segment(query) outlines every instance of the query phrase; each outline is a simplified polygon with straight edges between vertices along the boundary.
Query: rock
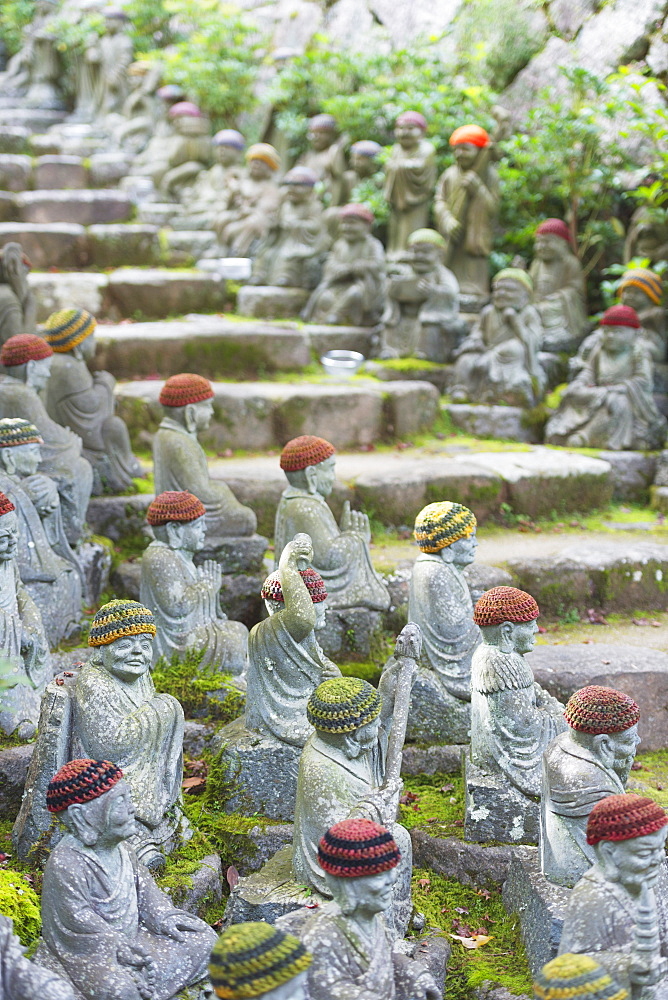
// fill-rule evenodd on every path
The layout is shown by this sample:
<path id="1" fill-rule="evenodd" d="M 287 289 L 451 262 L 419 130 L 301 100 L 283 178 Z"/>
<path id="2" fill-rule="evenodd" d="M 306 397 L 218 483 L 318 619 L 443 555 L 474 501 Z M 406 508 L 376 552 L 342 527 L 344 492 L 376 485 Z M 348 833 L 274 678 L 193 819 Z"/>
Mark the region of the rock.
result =
<path id="1" fill-rule="evenodd" d="M 8 109 L 0 109 L 0 126 L 20 126 L 28 130 L 29 134 L 42 133 L 47 131 L 51 126 L 60 124 L 66 117 L 67 112 L 34 108 L 15 107 Z"/>
<path id="2" fill-rule="evenodd" d="M 19 211 L 21 220 L 28 223 L 43 224 L 64 222 L 77 223 L 84 226 L 100 223 L 123 221 L 129 218 L 132 210 L 132 203 L 127 195 L 117 190 L 44 191 L 24 192 L 18 199 Z"/>
<path id="3" fill-rule="evenodd" d="M 511 993 L 509 989 L 499 986 L 492 981 L 486 980 L 480 986 L 473 989 L 472 994 L 475 1000 L 531 1000 L 528 994 L 521 994 Z"/>
<path id="4" fill-rule="evenodd" d="M 470 730 L 470 703 L 443 696 L 439 683 L 430 670 L 422 667 L 418 670 L 411 693 L 410 711 L 406 736 L 410 740 L 420 743 L 439 743 L 462 744 L 468 743 Z"/>
<path id="5" fill-rule="evenodd" d="M 112 560 L 110 548 L 93 539 L 80 542 L 76 549 L 77 556 L 84 570 L 84 603 L 89 606 L 98 604 L 101 594 L 106 590 L 108 586 Z"/>
<path id="6" fill-rule="evenodd" d="M 256 574 L 237 573 L 233 574 L 223 574 L 221 586 L 221 607 L 230 619 L 241 621 L 250 628 L 261 619 L 263 611 L 263 605 L 259 594 L 267 574 L 264 570 L 260 573 Z"/>
<path id="7" fill-rule="evenodd" d="M 605 76 L 623 64 L 643 58 L 647 54 L 651 34 L 660 26 L 665 14 L 665 5 L 662 0 L 615 0 L 600 6 L 601 10 L 587 21 L 578 35 L 575 46 L 579 65 L 586 66 L 589 71 L 599 76 Z"/>
<path id="8" fill-rule="evenodd" d="M 90 260 L 91 265 L 104 269 L 118 267 L 122 265 L 145 266 L 158 263 L 161 253 L 157 227 L 144 224 L 102 224 L 89 226 L 88 233 Z"/>
<path id="9" fill-rule="evenodd" d="M 0 188 L 6 191 L 20 192 L 29 187 L 32 173 L 32 161 L 29 156 L 18 154 L 0 153 Z"/>
<path id="10" fill-rule="evenodd" d="M 184 724 L 184 738 L 183 742 L 184 752 L 190 758 L 195 759 L 199 758 L 205 750 L 210 750 L 211 741 L 215 734 L 214 728 L 208 724 L 193 720 L 186 720 Z"/>
<path id="11" fill-rule="evenodd" d="M 487 565 L 473 562 L 463 570 L 474 603 L 483 592 L 498 586 L 506 586 L 513 585 L 512 576 L 508 571 L 500 567 Z"/>
<path id="12" fill-rule="evenodd" d="M 482 843 L 493 841 L 510 844 L 537 844 L 539 835 L 539 820 L 540 804 L 538 799 L 530 799 L 508 783 L 505 776 L 487 774 L 471 762 L 469 755 L 464 754 L 464 765 L 466 811 L 465 826 L 465 839 Z"/>
<path id="13" fill-rule="evenodd" d="M 453 22 L 462 5 L 462 0 L 442 0 L 437 5 L 429 0 L 417 0 L 407 3 L 398 3 L 394 0 L 368 0 L 368 6 L 377 21 L 385 27 L 395 46 L 404 47 L 408 39 L 414 39 L 423 36 L 441 36 Z"/>
<path id="14" fill-rule="evenodd" d="M 664 77 L 668 72 L 668 40 L 664 39 L 663 35 L 659 33 L 652 39 L 649 50 L 646 57 L 646 62 L 654 76 Z"/>
<path id="15" fill-rule="evenodd" d="M 576 62 L 577 57 L 567 42 L 560 37 L 551 36 L 545 46 L 516 77 L 512 83 L 503 93 L 501 97 L 503 107 L 509 110 L 515 123 L 522 122 L 536 102 L 538 95 L 545 87 L 549 87 L 552 100 L 556 100 L 564 94 L 569 84 L 560 72 L 561 67 L 572 67 Z"/>
<path id="16" fill-rule="evenodd" d="M 18 242 L 31 260 L 33 267 L 37 269 L 60 268 L 78 268 L 86 265 L 88 260 L 88 250 L 85 230 L 82 225 L 63 223 L 38 224 L 23 222 L 19 223 L 3 222 L 0 225 L 0 246 L 4 246 L 7 242 Z"/>
<path id="17" fill-rule="evenodd" d="M 494 846 L 471 843 L 455 838 L 432 837 L 425 829 L 414 828 L 410 831 L 413 850 L 413 866 L 421 868 L 426 868 L 449 879 L 453 879 L 464 885 L 485 886 L 491 884 L 502 885 L 507 879 L 514 847 L 508 846 Z"/>
<path id="18" fill-rule="evenodd" d="M 259 871 L 273 855 L 287 845 L 291 846 L 293 837 L 293 823 L 274 823 L 255 826 L 250 830 L 247 836 L 253 848 L 242 861 L 242 866 L 238 868 L 240 874 L 244 875 L 251 872 Z"/>
<path id="19" fill-rule="evenodd" d="M 146 511 L 154 498 L 153 494 L 139 494 L 131 496 L 108 496 L 92 497 L 89 503 L 87 511 L 87 522 L 94 533 L 110 538 L 113 542 L 118 542 L 144 531 L 146 527 Z"/>
<path id="20" fill-rule="evenodd" d="M 373 330 L 366 327 L 352 327 L 305 324 L 302 328 L 303 332 L 309 339 L 313 354 L 318 358 L 332 350 L 342 350 L 355 351 L 369 358 L 374 338 Z"/>
<path id="21" fill-rule="evenodd" d="M 240 315 L 258 318 L 272 319 L 295 318 L 299 316 L 309 297 L 309 291 L 298 288 L 282 288 L 270 286 L 252 286 L 246 285 L 239 290 L 237 302 L 237 310 Z"/>
<path id="22" fill-rule="evenodd" d="M 5 819 L 12 820 L 17 816 L 19 810 L 27 776 L 28 769 L 34 749 L 34 744 L 12 746 L 0 751 L 0 812 Z"/>
<path id="23" fill-rule="evenodd" d="M 405 743 L 402 753 L 402 763 L 401 772 L 402 776 L 414 776 L 424 774 L 428 775 L 458 773 L 461 768 L 463 745 L 436 745 L 428 747 L 413 746 Z"/>
<path id="24" fill-rule="evenodd" d="M 662 513 L 668 513 L 668 486 L 653 486 L 650 490 L 650 499 L 651 507 L 655 510 Z"/>
<path id="25" fill-rule="evenodd" d="M 222 867 L 221 858 L 217 853 L 203 858 L 197 871 L 184 879 L 184 885 L 175 888 L 163 885 L 163 889 L 171 898 L 175 905 L 187 912 L 203 917 L 208 907 L 212 904 L 216 904 L 222 902 Z"/>
<path id="26" fill-rule="evenodd" d="M 195 310 L 214 312 L 222 309 L 226 301 L 225 284 L 200 271 L 171 271 L 167 269 L 149 268 L 145 269 L 121 268 L 109 274 L 109 289 L 114 303 L 123 317 L 154 318 L 158 319 L 168 316 L 179 316 Z"/>
<path id="27" fill-rule="evenodd" d="M 167 248 L 167 257 L 166 262 L 171 266 L 187 266 L 200 260 L 217 245 L 216 235 L 213 231 L 203 230 L 190 231 L 186 230 L 168 230 L 166 234 Z"/>
<path id="28" fill-rule="evenodd" d="M 641 452 L 625 451 L 612 452 L 606 451 L 600 451 L 597 457 L 607 462 L 612 469 L 613 499 L 645 505 L 648 501 L 650 487 L 654 479 L 656 468 L 656 459 L 654 455 Z"/>
<path id="29" fill-rule="evenodd" d="M 231 536 L 225 539 L 215 550 L 205 548 L 198 550 L 195 556 L 195 563 L 199 564 L 208 559 L 215 559 L 221 566 L 225 574 L 260 571 L 263 567 L 263 562 L 268 543 L 266 538 L 257 534 L 252 535 L 240 537 Z"/>
<path id="30" fill-rule="evenodd" d="M 541 440 L 538 428 L 524 425 L 525 412 L 521 407 L 476 405 L 467 404 L 447 404 L 443 411 L 448 414 L 455 426 L 474 436 L 485 438 L 498 438 L 529 443 L 534 443 Z"/>
<path id="31" fill-rule="evenodd" d="M 0 153 L 17 154 L 21 154 L 27 152 L 30 136 L 30 132 L 26 127 L 15 125 L 0 125 Z"/>
<path id="32" fill-rule="evenodd" d="M 293 911 L 307 904 L 325 902 L 324 898 L 318 893 L 297 884 L 292 871 L 292 844 L 281 848 L 259 871 L 241 879 L 231 892 L 225 912 L 224 926 L 247 921 L 265 921 L 272 923 L 280 916 Z"/>
<path id="33" fill-rule="evenodd" d="M 35 164 L 35 188 L 40 190 L 83 189 L 87 187 L 88 181 L 88 173 L 82 157 L 59 155 L 45 155 L 38 158 Z"/>
<path id="34" fill-rule="evenodd" d="M 16 202 L 16 198 L 11 192 L 0 191 L 0 223 L 14 221 L 18 215 L 18 210 Z"/>
<path id="35" fill-rule="evenodd" d="M 125 598 L 131 600 L 139 601 L 140 593 L 141 571 L 141 559 L 123 561 L 116 565 L 111 572 L 110 577 L 110 584 L 113 590 L 115 596 Z"/>
<path id="36" fill-rule="evenodd" d="M 373 639 L 380 631 L 382 613 L 359 607 L 342 610 L 327 608 L 325 625 L 318 633 L 318 642 L 325 653 L 336 661 L 367 659 L 370 655 Z"/>
<path id="37" fill-rule="evenodd" d="M 119 152 L 96 152 L 89 159 L 89 182 L 91 187 L 98 188 L 110 188 L 116 186 L 127 173 L 129 168 L 129 161 L 125 153 Z"/>
<path id="38" fill-rule="evenodd" d="M 502 896 L 507 912 L 519 915 L 522 935 L 531 972 L 535 974 L 545 963 L 556 957 L 563 925 L 563 917 L 567 900 L 571 890 L 549 883 L 541 874 L 538 848 L 525 847 L 513 849 L 508 878 L 504 884 Z"/>
<path id="39" fill-rule="evenodd" d="M 386 433 L 401 440 L 432 426 L 437 416 L 439 399 L 439 391 L 429 382 L 396 381 L 389 386 L 385 399 Z"/>
<path id="40" fill-rule="evenodd" d="M 106 313 L 108 302 L 108 280 L 106 275 L 93 272 L 55 273 L 41 273 L 31 272 L 28 276 L 28 282 L 36 297 L 38 308 L 37 321 L 42 323 L 55 311 L 73 307 L 87 310 L 100 319 Z"/>
<path id="41" fill-rule="evenodd" d="M 567 40 L 571 40 L 577 33 L 589 16 L 593 14 L 600 5 L 600 0 L 551 0 L 549 7 L 550 17 L 560 36 Z"/>

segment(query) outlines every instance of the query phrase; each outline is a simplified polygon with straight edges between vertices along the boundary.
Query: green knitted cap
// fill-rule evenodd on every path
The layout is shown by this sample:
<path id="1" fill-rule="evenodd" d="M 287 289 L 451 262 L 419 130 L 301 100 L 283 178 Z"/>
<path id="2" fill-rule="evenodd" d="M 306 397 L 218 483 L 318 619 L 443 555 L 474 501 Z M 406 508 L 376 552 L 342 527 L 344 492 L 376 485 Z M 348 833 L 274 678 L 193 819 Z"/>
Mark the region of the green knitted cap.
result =
<path id="1" fill-rule="evenodd" d="M 522 285 L 533 295 L 533 285 L 532 280 L 528 273 L 520 268 L 505 268 L 498 272 L 494 277 L 492 281 L 493 285 L 502 280 L 511 280 Z"/>
<path id="2" fill-rule="evenodd" d="M 228 1000 L 244 1000 L 262 996 L 294 978 L 309 968 L 312 958 L 298 938 L 264 922 L 247 922 L 233 925 L 224 931 L 213 947 L 210 958 L 209 975 L 216 996 Z"/>
<path id="3" fill-rule="evenodd" d="M 446 242 L 442 235 L 433 229 L 423 228 L 412 232 L 408 238 L 407 243 L 409 247 L 418 244 L 431 244 L 442 248 L 446 248 Z"/>
<path id="4" fill-rule="evenodd" d="M 366 681 L 352 677 L 337 677 L 321 683 L 312 694 L 307 705 L 307 718 L 316 730 L 337 733 L 353 732 L 377 718 L 381 708 L 381 698 L 376 689 Z"/>

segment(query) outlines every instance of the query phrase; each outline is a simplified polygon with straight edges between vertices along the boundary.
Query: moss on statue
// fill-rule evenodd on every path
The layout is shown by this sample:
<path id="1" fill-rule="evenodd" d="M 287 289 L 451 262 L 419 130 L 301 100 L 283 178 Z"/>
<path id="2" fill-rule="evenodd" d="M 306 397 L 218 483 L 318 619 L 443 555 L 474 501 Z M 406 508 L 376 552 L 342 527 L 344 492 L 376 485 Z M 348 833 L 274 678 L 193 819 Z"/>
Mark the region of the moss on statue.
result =
<path id="1" fill-rule="evenodd" d="M 0 914 L 13 919 L 14 931 L 24 946 L 29 946 L 36 941 L 39 936 L 41 925 L 40 904 L 39 897 L 27 880 L 29 876 L 19 872 L 7 869 L 0 869 Z"/>

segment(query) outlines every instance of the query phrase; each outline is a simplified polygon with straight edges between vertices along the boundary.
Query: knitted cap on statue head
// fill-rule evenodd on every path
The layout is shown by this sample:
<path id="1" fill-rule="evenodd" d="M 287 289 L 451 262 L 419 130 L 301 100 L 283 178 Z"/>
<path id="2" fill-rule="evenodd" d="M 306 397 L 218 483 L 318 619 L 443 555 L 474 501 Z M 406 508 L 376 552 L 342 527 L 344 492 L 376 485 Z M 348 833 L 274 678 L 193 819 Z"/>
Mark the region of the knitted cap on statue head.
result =
<path id="1" fill-rule="evenodd" d="M 553 235 L 558 237 L 565 241 L 572 247 L 573 245 L 573 239 L 571 231 L 567 224 L 563 220 L 556 218 L 548 218 L 539 225 L 536 230 L 536 235 Z"/>
<path id="2" fill-rule="evenodd" d="M 617 289 L 618 294 L 621 294 L 625 288 L 636 287 L 644 292 L 653 304 L 658 306 L 661 305 L 663 293 L 662 288 L 662 281 L 660 276 L 651 270 L 644 268 L 634 268 L 626 271 L 623 275 Z"/>
<path id="3" fill-rule="evenodd" d="M 211 384 L 206 378 L 192 373 L 182 373 L 168 378 L 164 384 L 159 396 L 159 401 L 163 406 L 176 408 L 205 401 L 213 398 L 214 394 Z"/>
<path id="4" fill-rule="evenodd" d="M 415 521 L 414 536 L 419 548 L 426 553 L 435 553 L 461 539 L 470 536 L 476 530 L 477 522 L 474 514 L 466 507 L 456 502 L 442 501 L 430 504 L 423 508 L 417 516 Z"/>
<path id="5" fill-rule="evenodd" d="M 85 310 L 79 309 L 64 309 L 49 315 L 44 328 L 44 338 L 54 351 L 58 353 L 66 353 L 83 342 L 87 337 L 94 333 L 97 324 L 94 316 Z"/>
<path id="6" fill-rule="evenodd" d="M 570 728 L 576 731 L 597 735 L 619 733 L 626 731 L 638 723 L 640 716 L 639 706 L 629 695 L 611 688 L 591 684 L 575 692 L 566 704 L 564 716 Z"/>
<path id="7" fill-rule="evenodd" d="M 534 997 L 538 1000 L 626 1000 L 628 994 L 596 959 L 590 955 L 566 953 L 550 961 L 536 974 L 533 984 Z"/>
<path id="8" fill-rule="evenodd" d="M 336 824 L 329 828 L 320 840 L 318 850 L 318 861 L 321 868 L 328 873 L 337 877 L 346 878 L 375 875 L 395 868 L 399 863 L 401 855 L 396 843 L 388 829 L 366 818 L 351 818 Z"/>
<path id="9" fill-rule="evenodd" d="M 307 719 L 316 730 L 333 733 L 350 733 L 375 720 L 381 712 L 381 698 L 377 690 L 365 680 L 352 677 L 337 677 L 325 681 L 319 685 L 309 698 L 307 709 Z"/>
<path id="10" fill-rule="evenodd" d="M 413 110 L 409 110 L 400 114 L 396 119 L 396 123 L 394 124 L 420 128 L 424 133 L 427 129 L 427 120 L 421 113 Z"/>
<path id="11" fill-rule="evenodd" d="M 147 512 L 147 522 L 152 527 L 160 526 L 173 522 L 190 522 L 204 516 L 206 512 L 204 505 L 197 497 L 186 491 L 165 491 L 154 499 L 149 506 Z"/>
<path id="12" fill-rule="evenodd" d="M 150 634 L 153 638 L 156 633 L 155 620 L 151 611 L 138 602 L 126 600 L 113 600 L 100 608 L 93 619 L 90 629 L 88 642 L 89 646 L 100 646 L 109 644 L 120 638 L 141 634 Z"/>
<path id="13" fill-rule="evenodd" d="M 449 139 L 449 145 L 454 146 L 464 144 L 471 144 L 483 148 L 490 144 L 490 139 L 489 135 L 485 129 L 475 124 L 466 124 L 454 130 Z"/>
<path id="14" fill-rule="evenodd" d="M 43 440 L 39 433 L 38 429 L 30 422 L 21 418 L 14 417 L 0 419 L 0 449 L 30 444 L 43 444 Z"/>
<path id="15" fill-rule="evenodd" d="M 298 938 L 264 922 L 246 922 L 233 925 L 225 930 L 214 945 L 210 957 L 209 976 L 215 995 L 226 1000 L 244 1000 L 264 996 L 307 970 L 311 964 L 312 958 Z"/>
<path id="16" fill-rule="evenodd" d="M 122 770 L 114 764 L 106 760 L 77 759 L 64 764 L 49 782 L 46 798 L 48 812 L 59 813 L 72 805 L 92 801 L 111 789 L 123 776 Z"/>
<path id="17" fill-rule="evenodd" d="M 283 471 L 288 472 L 300 471 L 310 466 L 317 465 L 335 454 L 335 447 L 324 439 L 311 435 L 303 435 L 288 442 L 283 448 L 280 459 L 280 466 Z"/>
<path id="18" fill-rule="evenodd" d="M 4 493 L 0 492 L 0 517 L 1 517 L 16 510 L 16 509 L 12 502 Z"/>
<path id="19" fill-rule="evenodd" d="M 635 310 L 629 306 L 623 305 L 615 305 L 604 312 L 599 321 L 599 326 L 604 327 L 612 327 L 616 326 L 636 329 L 640 329 L 642 325 Z"/>
<path id="20" fill-rule="evenodd" d="M 5 368 L 9 368 L 25 364 L 31 361 L 39 361 L 53 356 L 53 351 L 49 344 L 41 337 L 34 334 L 18 334 L 8 339 L 0 350 L 0 362 Z"/>
<path id="21" fill-rule="evenodd" d="M 479 627 L 496 626 L 508 622 L 519 624 L 534 621 L 539 617 L 540 612 L 537 603 L 533 597 L 527 593 L 515 588 L 504 586 L 492 588 L 484 593 L 477 602 L 474 609 L 474 621 Z"/>
<path id="22" fill-rule="evenodd" d="M 311 567 L 299 571 L 313 603 L 320 603 L 326 600 L 328 595 L 322 577 Z M 275 571 L 265 580 L 261 590 L 261 599 L 266 600 L 271 600 L 284 603 L 284 596 L 282 590 L 279 571 Z"/>
<path id="23" fill-rule="evenodd" d="M 663 809 L 651 799 L 634 794 L 625 794 L 609 796 L 598 802 L 589 814 L 586 831 L 587 844 L 594 845 L 602 841 L 619 842 L 654 833 L 668 824 L 668 817 Z"/>

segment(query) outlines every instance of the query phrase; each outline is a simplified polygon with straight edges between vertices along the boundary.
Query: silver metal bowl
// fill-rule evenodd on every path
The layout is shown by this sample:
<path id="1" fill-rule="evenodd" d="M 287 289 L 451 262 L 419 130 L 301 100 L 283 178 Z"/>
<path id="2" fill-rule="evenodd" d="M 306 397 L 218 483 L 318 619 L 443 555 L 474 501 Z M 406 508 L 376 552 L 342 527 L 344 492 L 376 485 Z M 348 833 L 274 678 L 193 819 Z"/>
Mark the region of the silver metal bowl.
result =
<path id="1" fill-rule="evenodd" d="M 352 377 L 359 369 L 366 359 L 360 352 L 341 350 L 332 350 L 321 356 L 320 361 L 327 375 L 334 378 L 344 379 Z"/>

